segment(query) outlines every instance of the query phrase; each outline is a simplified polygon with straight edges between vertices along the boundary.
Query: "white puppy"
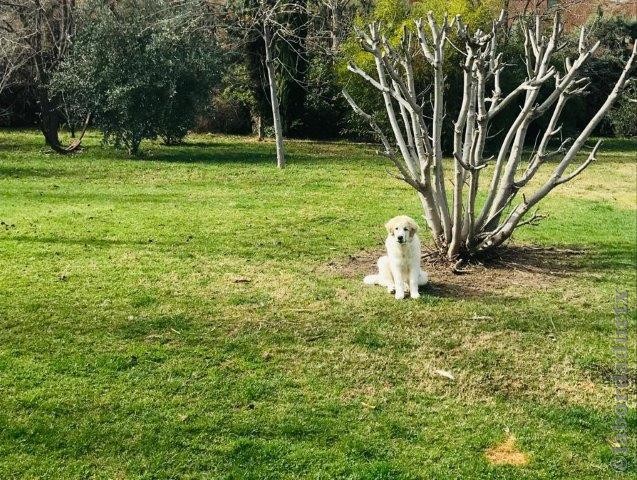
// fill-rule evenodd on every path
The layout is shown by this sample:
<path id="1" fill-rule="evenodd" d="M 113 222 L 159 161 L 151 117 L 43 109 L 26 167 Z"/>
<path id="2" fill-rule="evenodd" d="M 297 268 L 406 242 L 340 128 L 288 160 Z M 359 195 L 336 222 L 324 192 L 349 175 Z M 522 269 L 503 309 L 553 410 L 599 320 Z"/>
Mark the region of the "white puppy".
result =
<path id="1" fill-rule="evenodd" d="M 420 268 L 421 246 L 417 232 L 419 227 L 414 220 L 407 216 L 397 216 L 388 221 L 385 226 L 388 232 L 385 244 L 388 255 L 378 258 L 378 274 L 369 275 L 364 278 L 364 283 L 370 285 L 378 285 L 386 287 L 390 293 L 395 293 L 395 299 L 403 299 L 405 295 L 405 289 L 409 291 L 411 298 L 420 298 L 418 287 L 428 282 L 428 275 Z"/>

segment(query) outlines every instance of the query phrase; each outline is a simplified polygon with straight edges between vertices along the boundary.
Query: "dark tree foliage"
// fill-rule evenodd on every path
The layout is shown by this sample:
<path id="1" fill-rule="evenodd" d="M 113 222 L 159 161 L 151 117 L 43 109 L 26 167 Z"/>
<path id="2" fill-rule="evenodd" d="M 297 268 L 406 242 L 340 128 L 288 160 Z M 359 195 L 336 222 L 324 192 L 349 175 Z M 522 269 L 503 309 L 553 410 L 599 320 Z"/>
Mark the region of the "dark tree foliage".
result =
<path id="1" fill-rule="evenodd" d="M 249 31 L 244 45 L 245 61 L 249 83 L 248 87 L 254 98 L 254 103 L 255 113 L 271 122 L 272 118 L 270 106 L 268 98 L 268 84 L 265 63 L 265 48 L 263 38 L 255 31 Z"/>
<path id="2" fill-rule="evenodd" d="M 314 55 L 310 62 L 307 78 L 308 89 L 302 121 L 303 135 L 313 138 L 325 139 L 338 137 L 346 126 L 344 121 L 348 114 L 348 106 L 342 94 L 332 59 L 319 55 Z"/>
<path id="3" fill-rule="evenodd" d="M 562 123 L 562 131 L 564 138 L 571 136 L 582 129 L 599 109 L 610 93 L 621 73 L 624 65 L 630 54 L 630 44 L 637 34 L 637 22 L 623 17 L 605 17 L 599 14 L 589 20 L 586 25 L 587 37 L 591 43 L 600 40 L 601 46 L 589 62 L 582 67 L 582 75 L 590 79 L 587 96 L 573 98 L 565 108 Z M 526 77 L 527 73 L 522 59 L 524 55 L 523 36 L 518 24 L 514 24 L 504 39 L 503 52 L 508 62 L 513 65 L 503 74 L 502 85 L 504 91 L 509 91 L 513 86 L 518 84 Z M 595 136 L 628 135 L 626 128 L 615 128 L 615 123 L 625 125 L 629 120 L 613 121 L 615 115 L 613 111 L 595 128 Z M 555 59 L 554 66 L 560 67 L 568 55 L 572 58 L 576 55 L 579 29 L 575 29 L 567 36 L 565 47 Z M 507 112 L 493 124 L 491 144 L 497 146 L 501 140 L 506 126 L 510 124 L 516 112 Z M 531 144 L 536 137 L 547 125 L 548 119 L 540 118 L 529 127 L 529 139 Z M 621 99 L 614 108 L 620 110 L 630 117 L 631 105 Z M 544 86 L 539 99 L 544 100 L 550 91 L 550 86 Z"/>
<path id="4" fill-rule="evenodd" d="M 587 26 L 591 32 L 591 41 L 600 41 L 602 46 L 599 52 L 583 70 L 583 74 L 590 79 L 589 93 L 586 98 L 578 99 L 567 112 L 572 120 L 565 127 L 567 133 L 581 129 L 587 119 L 591 117 L 608 97 L 614 84 L 620 76 L 622 68 L 630 54 L 631 43 L 637 36 L 637 21 L 622 17 L 606 17 L 600 14 L 590 20 Z M 604 136 L 631 134 L 627 129 L 615 126 L 620 124 L 613 120 L 616 116 L 612 113 L 597 127 L 596 134 Z M 623 109 L 629 116 L 631 111 L 631 105 L 620 100 L 614 109 Z"/>
<path id="5" fill-rule="evenodd" d="M 297 13 L 289 16 L 285 21 L 290 24 L 291 30 L 297 34 L 277 43 L 276 48 L 278 52 L 277 57 L 279 61 L 278 67 L 280 71 L 277 88 L 281 99 L 283 99 L 281 106 L 281 112 L 283 120 L 284 133 L 291 135 L 302 135 L 301 124 L 307 90 L 306 83 L 308 68 L 308 55 L 306 45 L 308 20 L 306 10 L 301 10 Z M 298 0 L 298 4 L 307 3 L 302 0 Z"/>
<path id="6" fill-rule="evenodd" d="M 633 82 L 626 90 L 626 95 L 618 101 L 616 108 L 609 115 L 613 130 L 616 135 L 626 137 L 637 137 L 637 83 Z"/>

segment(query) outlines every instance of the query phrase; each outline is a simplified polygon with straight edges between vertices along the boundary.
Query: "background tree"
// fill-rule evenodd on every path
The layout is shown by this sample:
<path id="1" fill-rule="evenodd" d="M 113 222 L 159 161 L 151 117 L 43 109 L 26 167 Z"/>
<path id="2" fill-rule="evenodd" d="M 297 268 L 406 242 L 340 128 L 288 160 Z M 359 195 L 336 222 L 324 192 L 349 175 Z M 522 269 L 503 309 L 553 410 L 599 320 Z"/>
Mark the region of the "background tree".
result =
<path id="1" fill-rule="evenodd" d="M 376 67 L 375 75 L 371 75 L 352 62 L 349 68 L 381 93 L 394 141 L 390 141 L 383 129 L 346 94 L 354 110 L 367 120 L 380 137 L 386 153 L 395 163 L 402 179 L 417 191 L 435 244 L 441 253 L 451 260 L 464 259 L 491 251 L 509 239 L 516 228 L 537 221 L 537 214 L 526 217 L 527 213 L 556 187 L 575 178 L 594 160 L 601 142 L 597 142 L 586 159 L 574 168 L 570 167 L 595 128 L 617 100 L 628 81 L 637 55 L 637 42 L 633 39 L 632 51 L 610 94 L 574 140 L 562 139 L 553 151 L 550 146 L 562 129 L 560 123 L 565 106 L 572 98 L 585 93 L 590 80 L 582 75 L 582 70 L 601 43 L 587 46 L 585 28 L 581 30 L 575 58 L 566 57 L 563 70 L 552 64 L 555 54 L 563 48 L 563 25 L 556 14 L 551 31 L 545 33 L 538 16 L 533 24 L 523 24 L 526 79 L 508 93 L 502 90 L 501 75 L 507 64 L 497 48 L 498 31 L 505 25 L 503 14 L 487 33 L 479 29 L 471 33 L 458 15 L 454 21 L 462 46 L 454 49 L 463 52 L 463 78 L 462 103 L 453 123 L 453 175 L 451 202 L 448 198 L 442 147 L 442 136 L 445 107 L 445 45 L 450 42 L 451 25 L 446 16 L 439 23 L 430 12 L 425 20 L 417 20 L 415 32 L 405 26 L 401 41 L 395 44 L 382 34 L 380 23 L 372 23 L 367 30 L 358 32 L 362 48 L 372 56 Z M 419 51 L 433 70 L 433 111 L 429 122 L 414 82 L 413 65 Z M 524 103 L 491 157 L 485 153 L 491 121 L 502 112 L 513 107 L 518 99 Z M 546 114 L 550 118 L 527 162 L 522 161 L 529 126 Z M 560 158 L 552 173 L 537 187 L 528 185 L 550 158 Z M 478 203 L 479 180 L 488 174 L 490 164 L 492 168 L 484 202 Z M 513 206 L 520 191 L 523 200 Z M 543 86 L 549 91 L 541 95 Z"/>
<path id="2" fill-rule="evenodd" d="M 179 142 L 193 124 L 199 107 L 204 105 L 216 77 L 218 58 L 214 44 L 208 32 L 202 4 L 197 2 L 171 2 L 167 0 L 124 0 L 116 4 L 103 0 L 92 0 L 82 7 L 80 20 L 81 28 L 72 51 L 57 73 L 53 84 L 57 93 L 87 107 L 93 112 L 95 124 L 101 129 L 106 141 L 113 141 L 116 146 L 123 146 L 132 154 L 137 154 L 142 140 L 161 136 L 167 145 Z"/>
<path id="3" fill-rule="evenodd" d="M 10 21 L 12 18 L 0 9 L 0 23 L 4 24 L 0 31 L 0 61 L 0 94 L 13 83 L 17 81 L 16 74 L 27 60 L 26 51 L 23 39 L 17 36 L 17 33 Z"/>
<path id="4" fill-rule="evenodd" d="M 403 26 L 431 11 L 440 16 L 447 9 L 453 14 L 460 14 L 472 25 L 488 30 L 500 0 L 419 0 L 414 2 L 387 0 L 287 0 L 299 5 L 301 15 L 293 16 L 280 15 L 279 20 L 302 26 L 297 37 L 274 39 L 274 68 L 283 136 L 310 138 L 341 138 L 371 140 L 367 123 L 352 112 L 340 94 L 344 85 L 364 110 L 374 115 L 380 126 L 388 127 L 382 100 L 363 79 L 349 75 L 345 58 L 352 58 L 369 74 L 375 69 L 372 59 L 359 49 L 352 27 L 378 20 L 383 21 L 385 32 L 391 40 L 399 39 Z M 258 5 L 259 0 L 230 0 L 227 29 L 218 28 L 216 36 L 223 59 L 223 73 L 205 98 L 197 99 L 197 130 L 227 133 L 250 133 L 252 124 L 257 133 L 271 132 L 273 123 L 264 43 L 256 30 L 249 35 L 238 26 L 235 14 L 242 10 L 244 4 Z M 590 41 L 601 40 L 608 48 L 600 47 L 581 72 L 591 78 L 590 94 L 585 98 L 573 98 L 565 107 L 563 133 L 575 133 L 583 128 L 585 119 L 592 116 L 610 92 L 623 67 L 626 38 L 633 38 L 637 22 L 627 17 L 595 15 L 587 29 Z M 29 61 L 15 70 L 10 84 L 0 94 L 0 111 L 5 112 L 1 120 L 3 125 L 28 126 L 41 124 L 39 95 L 29 56 L 21 56 Z M 526 70 L 520 59 L 524 57 L 524 32 L 515 24 L 500 41 L 499 48 L 511 62 L 500 78 L 503 90 L 514 89 L 526 77 Z M 445 111 L 448 119 L 457 116 L 461 103 L 462 71 L 454 67 L 462 60 L 462 54 L 447 44 L 445 48 Z M 48 97 L 54 105 L 59 129 L 80 130 L 87 117 L 88 107 L 65 93 L 49 92 Z M 414 57 L 414 80 L 427 116 L 432 114 L 433 91 L 427 87 L 433 84 L 433 72 L 422 57 Z M 173 11 L 179 7 L 191 20 L 200 25 L 202 14 L 211 22 L 219 21 L 207 12 L 218 8 L 222 2 L 211 0 L 170 0 Z M 614 111 L 596 127 L 595 135 L 612 135 L 629 131 L 619 125 L 630 125 L 633 104 L 620 101 L 617 110 L 626 120 L 615 119 Z M 22 6 L 35 0 L 20 1 L 0 0 L 0 18 L 13 20 L 0 23 L 0 42 L 10 38 L 15 46 L 16 5 Z M 489 134 L 501 141 L 516 114 L 514 107 L 494 117 Z M 453 148 L 453 125 L 446 120 L 443 124 L 443 153 L 450 154 Z M 567 46 L 553 58 L 555 62 L 563 62 L 563 56 L 577 47 L 578 39 L 566 32 Z M 532 140 L 546 125 L 547 119 L 539 119 L 529 126 L 528 138 Z M 191 126 L 188 103 L 166 102 L 182 111 Z M 509 22 L 524 10 L 519 2 L 511 2 Z M 570 12 L 583 4 L 581 0 L 556 3 L 561 7 L 566 5 Z M 547 10 L 545 1 L 541 6 L 543 17 L 555 9 Z M 449 31 L 449 38 L 456 43 L 456 31 Z M 175 114 L 167 107 L 165 117 L 169 119 Z M 200 5 L 186 12 L 183 5 Z M 84 26 L 74 18 L 75 30 Z M 59 0 L 41 0 L 42 4 L 55 3 Z M 96 0 L 83 0 L 77 4 L 81 6 Z M 26 40 L 16 43 L 29 48 Z M 170 134 L 164 139 L 172 143 Z M 122 2 L 107 2 L 115 6 Z"/>
<path id="5" fill-rule="evenodd" d="M 621 98 L 617 103 L 615 108 L 610 112 L 609 116 L 610 122 L 616 135 L 626 137 L 637 137 L 637 82 L 632 82 L 626 90 L 626 95 Z"/>
<path id="6" fill-rule="evenodd" d="M 296 0 L 241 0 L 237 2 L 230 2 L 228 7 L 231 31 L 241 32 L 241 39 L 246 49 L 248 68 L 259 113 L 262 117 L 266 104 L 270 107 L 276 143 L 277 166 L 282 169 L 285 165 L 285 155 L 283 141 L 284 134 L 293 124 L 292 120 L 302 106 L 305 93 L 303 87 L 303 83 L 307 68 L 305 45 L 308 28 L 308 11 L 303 2 Z M 267 85 L 267 95 L 261 86 Z"/>
<path id="7" fill-rule="evenodd" d="M 70 50 L 76 31 L 76 23 L 75 18 L 76 0 L 9 0 L 0 2 L 0 35 L 3 39 L 3 43 L 19 54 L 18 63 L 22 72 L 22 78 L 28 79 L 37 99 L 39 126 L 48 145 L 57 152 L 66 153 L 75 150 L 79 145 L 81 139 L 66 147 L 62 145 L 58 133 L 63 117 L 59 109 L 59 99 L 50 90 L 51 79 Z"/>
<path id="8" fill-rule="evenodd" d="M 352 8 L 353 0 L 318 0 L 318 4 L 319 10 L 324 10 L 323 17 L 326 23 L 326 28 L 329 33 L 330 39 L 330 43 L 329 47 L 333 55 L 338 55 L 340 48 L 341 41 L 344 39 L 343 35 L 347 30 L 344 26 L 346 12 Z"/>

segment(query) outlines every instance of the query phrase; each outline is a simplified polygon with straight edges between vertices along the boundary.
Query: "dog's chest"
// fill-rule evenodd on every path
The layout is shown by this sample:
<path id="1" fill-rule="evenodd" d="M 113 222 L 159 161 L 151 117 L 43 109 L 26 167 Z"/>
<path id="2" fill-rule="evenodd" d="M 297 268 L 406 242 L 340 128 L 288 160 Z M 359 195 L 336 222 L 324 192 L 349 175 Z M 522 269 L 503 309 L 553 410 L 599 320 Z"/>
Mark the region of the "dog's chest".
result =
<path id="1" fill-rule="evenodd" d="M 396 249 L 395 257 L 401 264 L 407 263 L 411 255 L 410 254 L 409 248 L 400 248 L 400 247 Z"/>
<path id="2" fill-rule="evenodd" d="M 387 247 L 388 255 L 392 261 L 396 263 L 404 268 L 408 268 L 412 261 L 413 254 L 412 249 L 410 245 L 401 246 L 397 245 L 388 245 Z"/>

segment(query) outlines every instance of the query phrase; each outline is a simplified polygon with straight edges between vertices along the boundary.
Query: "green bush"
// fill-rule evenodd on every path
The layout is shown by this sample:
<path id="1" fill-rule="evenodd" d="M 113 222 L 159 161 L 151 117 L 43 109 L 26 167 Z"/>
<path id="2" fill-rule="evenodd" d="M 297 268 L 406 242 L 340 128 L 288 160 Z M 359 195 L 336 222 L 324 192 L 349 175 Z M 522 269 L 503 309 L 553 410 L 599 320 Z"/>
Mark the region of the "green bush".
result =
<path id="1" fill-rule="evenodd" d="M 74 48 L 53 81 L 55 90 L 93 112 L 95 124 L 102 130 L 105 140 L 124 147 L 132 154 L 138 153 L 140 141 L 160 137 L 168 144 L 178 143 L 194 124 L 198 108 L 206 104 L 210 90 L 216 78 L 219 63 L 214 44 L 198 26 L 183 20 L 195 18 L 182 10 L 192 4 L 176 6 L 168 0 L 125 0 L 116 4 L 102 0 L 93 0 L 84 5 L 80 15 L 80 28 Z"/>
<path id="2" fill-rule="evenodd" d="M 308 90 L 305 102 L 305 110 L 302 119 L 302 127 L 304 136 L 320 139 L 337 137 L 344 126 L 343 120 L 351 109 L 342 95 L 332 59 L 326 56 L 316 55 L 310 61 L 307 78 Z"/>
<path id="3" fill-rule="evenodd" d="M 252 120 L 257 111 L 256 99 L 250 87 L 250 78 L 246 65 L 238 59 L 234 59 L 221 77 L 220 86 L 214 93 L 211 100 L 211 104 L 203 113 L 199 119 L 197 127 L 199 131 L 211 131 L 234 134 L 244 134 L 252 132 Z"/>
<path id="4" fill-rule="evenodd" d="M 625 137 L 633 137 L 637 136 L 637 103 L 630 100 L 637 98 L 637 83 L 632 83 L 626 90 L 623 97 L 619 100 L 614 108 L 609 114 L 609 119 L 615 135 Z"/>

